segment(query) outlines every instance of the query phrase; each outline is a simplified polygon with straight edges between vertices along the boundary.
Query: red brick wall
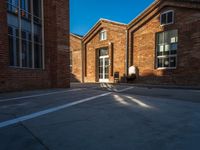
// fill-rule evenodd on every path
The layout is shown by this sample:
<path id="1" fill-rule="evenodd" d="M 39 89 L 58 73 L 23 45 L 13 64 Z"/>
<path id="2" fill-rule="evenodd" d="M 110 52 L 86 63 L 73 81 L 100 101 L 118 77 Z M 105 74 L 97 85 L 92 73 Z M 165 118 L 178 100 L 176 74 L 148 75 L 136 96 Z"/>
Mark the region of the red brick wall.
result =
<path id="1" fill-rule="evenodd" d="M 73 82 L 82 82 L 82 39 L 80 39 L 80 38 L 73 35 L 70 35 L 70 50 L 72 54 L 72 65 L 71 80 Z"/>
<path id="2" fill-rule="evenodd" d="M 0 13 L 1 17 L 0 22 L 0 92 L 5 91 L 24 90 L 40 88 L 51 88 L 49 87 L 58 88 L 69 87 L 69 81 L 70 76 L 69 65 L 69 0 L 44 0 L 44 14 L 45 50 L 45 70 L 37 69 L 25 69 L 9 67 L 8 41 L 7 20 L 6 0 L 2 0 L 5 2 L 1 2 L 0 9 Z"/>
<path id="3" fill-rule="evenodd" d="M 132 62 L 138 68 L 139 72 L 139 76 L 137 81 L 141 83 L 164 84 L 189 85 L 200 85 L 200 71 L 199 67 L 200 61 L 200 27 L 199 29 L 200 23 L 200 9 L 194 9 L 178 7 L 172 7 L 168 6 L 163 8 L 156 14 L 158 8 L 153 11 L 146 17 L 146 21 L 142 22 L 138 27 L 132 27 L 129 32 L 130 36 L 129 35 L 130 41 L 130 47 L 129 47 L 133 54 Z M 156 33 L 162 31 L 170 30 L 173 29 L 178 29 L 178 34 L 179 42 L 178 40 L 177 61 L 177 69 L 170 69 L 160 70 L 156 69 L 155 65 L 156 60 L 155 55 L 156 50 L 155 45 Z M 160 13 L 166 10 L 174 10 L 175 14 L 175 24 L 169 25 L 162 27 L 160 25 Z"/>
<path id="4" fill-rule="evenodd" d="M 111 62 L 111 65 L 109 69 L 109 78 L 110 82 L 114 81 L 113 77 L 113 73 L 115 72 L 119 72 L 120 74 L 120 78 L 124 76 L 125 72 L 125 60 L 126 40 L 126 26 L 124 25 L 119 25 L 114 23 L 110 23 L 102 21 L 101 25 L 96 29 L 95 29 L 94 33 L 89 36 L 84 42 L 84 46 L 86 51 L 86 67 L 84 81 L 87 82 L 99 82 L 98 73 L 98 67 L 97 60 L 96 53 L 99 48 L 104 48 L 104 47 L 108 48 L 109 52 L 109 58 Z M 107 31 L 107 40 L 101 41 L 100 41 L 99 37 L 99 33 L 102 29 Z M 113 55 L 113 60 L 112 58 Z"/>

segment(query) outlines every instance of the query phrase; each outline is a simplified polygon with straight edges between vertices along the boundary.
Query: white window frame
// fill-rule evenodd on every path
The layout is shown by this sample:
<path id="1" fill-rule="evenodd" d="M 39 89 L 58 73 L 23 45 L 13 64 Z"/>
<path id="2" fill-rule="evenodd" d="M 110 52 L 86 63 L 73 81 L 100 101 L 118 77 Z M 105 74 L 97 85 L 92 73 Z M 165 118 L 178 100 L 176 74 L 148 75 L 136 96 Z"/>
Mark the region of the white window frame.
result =
<path id="1" fill-rule="evenodd" d="M 168 70 L 177 69 L 177 61 L 178 63 L 177 58 L 177 52 L 176 54 L 172 54 L 160 56 L 157 55 L 158 50 L 157 49 L 157 39 L 158 41 L 157 36 L 159 33 L 163 33 L 162 32 L 158 32 L 157 34 L 156 32 L 156 52 L 155 57 L 156 55 L 156 62 L 155 60 L 156 64 L 155 66 L 157 70 Z M 175 57 L 176 58 L 176 62 L 175 67 L 158 67 L 158 59 L 161 58 L 170 58 L 171 57 Z M 177 44 L 177 49 L 176 52 L 178 49 L 178 41 Z M 168 32 L 166 31 L 162 31 L 164 32 Z M 177 36 L 178 38 L 178 34 L 177 32 Z M 164 37 L 164 34 L 163 35 Z"/>
<path id="2" fill-rule="evenodd" d="M 161 26 L 170 25 L 170 24 L 174 24 L 174 19 L 175 15 L 174 14 L 174 10 L 170 10 L 166 11 L 162 13 L 161 12 L 160 18 L 160 22 Z M 172 22 L 168 23 L 162 24 L 162 15 L 170 13 L 171 11 L 172 13 Z M 166 18 L 167 20 L 167 15 Z"/>
<path id="3" fill-rule="evenodd" d="M 100 40 L 101 41 L 107 40 L 107 31 L 106 30 L 102 30 L 99 34 Z"/>

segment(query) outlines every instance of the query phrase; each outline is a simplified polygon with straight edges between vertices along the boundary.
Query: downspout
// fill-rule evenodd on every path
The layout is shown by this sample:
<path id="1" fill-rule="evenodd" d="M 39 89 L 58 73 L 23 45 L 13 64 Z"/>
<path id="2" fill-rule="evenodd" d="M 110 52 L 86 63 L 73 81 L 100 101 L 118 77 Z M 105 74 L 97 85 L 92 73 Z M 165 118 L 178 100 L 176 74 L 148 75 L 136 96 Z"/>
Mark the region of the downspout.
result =
<path id="1" fill-rule="evenodd" d="M 81 75 L 82 81 L 80 82 L 84 83 L 84 76 L 85 72 L 84 74 L 84 67 L 85 69 L 84 65 L 85 67 L 84 62 L 85 58 L 84 53 L 84 44 L 82 40 L 83 40 L 82 38 L 81 43 L 81 68 L 82 74 Z"/>
<path id="2" fill-rule="evenodd" d="M 129 60 L 129 33 L 127 28 L 126 31 L 126 43 L 125 56 L 125 75 L 128 76 L 128 72 L 129 62 L 128 64 Z"/>
<path id="3" fill-rule="evenodd" d="M 81 79 L 82 81 L 80 82 L 84 83 L 84 73 L 85 75 L 84 70 L 84 65 L 85 67 L 84 60 L 85 60 L 84 53 L 84 49 L 83 38 L 81 41 Z"/>

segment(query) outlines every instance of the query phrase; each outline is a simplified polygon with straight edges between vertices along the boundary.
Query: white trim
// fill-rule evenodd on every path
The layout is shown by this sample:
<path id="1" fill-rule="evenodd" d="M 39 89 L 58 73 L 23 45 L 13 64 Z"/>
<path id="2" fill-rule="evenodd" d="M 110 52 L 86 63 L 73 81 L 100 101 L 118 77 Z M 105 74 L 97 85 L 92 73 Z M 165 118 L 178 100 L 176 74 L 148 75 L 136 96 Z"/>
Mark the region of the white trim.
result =
<path id="1" fill-rule="evenodd" d="M 99 82 L 102 83 L 108 83 L 109 81 L 109 75 L 108 73 L 108 78 L 105 78 L 105 59 L 110 57 L 107 55 L 103 56 L 100 56 L 99 59 L 103 59 L 103 65 L 102 70 L 103 68 L 102 72 L 103 70 L 102 75 L 103 73 L 103 78 L 99 78 Z M 98 67 L 99 69 L 99 66 Z"/>
<path id="2" fill-rule="evenodd" d="M 32 67 L 34 70 L 35 66 L 35 58 L 34 53 L 35 55 L 34 50 L 34 17 L 35 16 L 31 15 L 31 19 L 32 33 Z M 31 12 L 33 15 L 33 0 L 31 0 Z"/>
<path id="3" fill-rule="evenodd" d="M 19 67 L 23 67 L 22 62 L 22 41 L 21 38 L 22 40 L 21 30 L 22 32 L 21 27 L 21 20 L 22 22 L 21 18 L 22 20 L 21 15 L 21 3 L 19 0 L 18 5 L 19 7 L 18 8 L 19 14 L 18 12 L 19 26 Z"/>
<path id="4" fill-rule="evenodd" d="M 99 79 L 99 82 L 102 83 L 109 83 L 109 79 Z"/>
<path id="5" fill-rule="evenodd" d="M 159 67 L 161 68 L 157 68 L 157 70 L 172 70 L 173 69 L 174 70 L 178 68 L 176 67 Z"/>
<path id="6" fill-rule="evenodd" d="M 172 54 L 174 55 L 169 55 L 157 56 L 157 58 L 163 58 L 176 57 L 178 55 L 176 54 Z"/>

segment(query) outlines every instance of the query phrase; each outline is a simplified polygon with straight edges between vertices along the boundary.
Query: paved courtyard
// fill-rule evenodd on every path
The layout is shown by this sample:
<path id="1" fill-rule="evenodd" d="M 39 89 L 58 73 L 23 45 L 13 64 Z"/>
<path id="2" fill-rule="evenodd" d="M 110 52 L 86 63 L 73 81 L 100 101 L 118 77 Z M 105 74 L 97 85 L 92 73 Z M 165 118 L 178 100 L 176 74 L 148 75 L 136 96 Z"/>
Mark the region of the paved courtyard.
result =
<path id="1" fill-rule="evenodd" d="M 3 150 L 200 150 L 200 90 L 167 88 L 141 87 L 123 85 L 97 84 L 76 84 L 70 89 L 57 89 L 30 91 L 25 92 L 5 93 L 0 94 L 0 149 Z"/>

